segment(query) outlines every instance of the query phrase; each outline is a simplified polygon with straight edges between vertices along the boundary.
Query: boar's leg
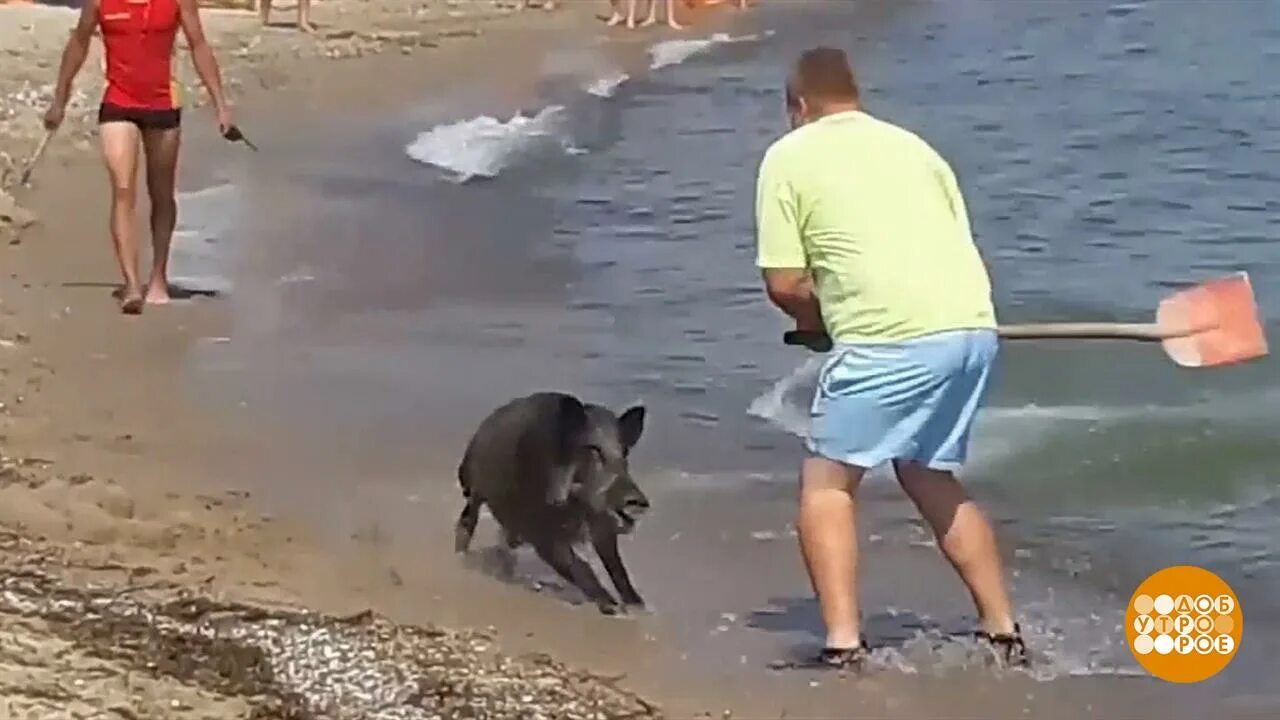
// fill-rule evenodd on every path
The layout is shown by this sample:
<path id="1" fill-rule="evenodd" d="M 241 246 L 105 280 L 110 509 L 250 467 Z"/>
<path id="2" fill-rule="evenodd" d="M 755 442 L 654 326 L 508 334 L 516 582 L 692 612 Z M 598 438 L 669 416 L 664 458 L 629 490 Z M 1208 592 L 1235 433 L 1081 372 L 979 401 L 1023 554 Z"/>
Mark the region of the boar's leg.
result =
<path id="1" fill-rule="evenodd" d="M 614 614 L 617 610 L 617 602 L 602 585 L 591 568 L 582 558 L 578 556 L 569 543 L 559 542 L 541 542 L 534 546 L 538 555 L 562 577 L 571 583 L 586 595 L 604 614 Z"/>
<path id="2" fill-rule="evenodd" d="M 502 578 L 508 580 L 514 577 L 516 566 L 515 550 L 521 543 L 519 537 L 504 527 L 501 533 L 501 541 L 497 549 L 497 556 L 499 565 L 498 570 Z"/>
<path id="3" fill-rule="evenodd" d="M 639 607 L 644 607 L 644 601 L 634 587 L 620 555 L 617 534 L 607 529 L 593 529 L 592 536 L 592 543 L 619 595 L 624 605 Z"/>
<path id="4" fill-rule="evenodd" d="M 455 531 L 455 552 L 462 553 L 467 552 L 478 522 L 480 510 L 484 502 L 474 497 L 469 497 L 457 521 Z"/>

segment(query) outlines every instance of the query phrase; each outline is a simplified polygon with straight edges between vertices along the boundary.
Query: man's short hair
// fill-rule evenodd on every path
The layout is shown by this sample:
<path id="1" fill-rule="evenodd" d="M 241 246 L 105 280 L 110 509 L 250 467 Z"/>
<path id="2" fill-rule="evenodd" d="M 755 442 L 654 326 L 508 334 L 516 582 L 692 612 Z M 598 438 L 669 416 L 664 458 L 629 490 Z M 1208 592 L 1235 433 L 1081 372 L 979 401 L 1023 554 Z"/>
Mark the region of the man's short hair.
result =
<path id="1" fill-rule="evenodd" d="M 798 106 L 798 100 L 802 97 L 811 102 L 846 102 L 859 100 L 859 91 L 854 74 L 845 52 L 837 48 L 819 46 L 804 52 L 797 61 L 788 81 L 786 91 L 788 104 L 793 107 Z"/>

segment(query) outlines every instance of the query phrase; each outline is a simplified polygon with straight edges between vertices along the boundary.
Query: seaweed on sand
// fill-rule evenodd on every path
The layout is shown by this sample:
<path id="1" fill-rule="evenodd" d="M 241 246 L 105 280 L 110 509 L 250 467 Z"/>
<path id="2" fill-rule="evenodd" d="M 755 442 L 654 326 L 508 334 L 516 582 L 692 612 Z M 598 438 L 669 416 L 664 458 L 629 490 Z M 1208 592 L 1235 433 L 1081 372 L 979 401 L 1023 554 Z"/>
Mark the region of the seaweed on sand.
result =
<path id="1" fill-rule="evenodd" d="M 38 621 L 63 642 L 121 672 L 168 678 L 210 695 L 242 699 L 253 720 L 484 718 L 648 719 L 660 717 L 658 709 L 600 677 L 572 670 L 545 657 L 516 659 L 497 654 L 489 638 L 479 634 L 397 625 L 370 612 L 338 618 L 310 612 L 270 609 L 189 594 L 158 601 L 131 597 L 130 589 L 75 588 L 42 571 L 0 568 L 0 621 L 18 618 Z M 143 717 L 151 708 L 112 708 L 119 717 Z M 167 707 L 157 717 L 170 717 Z"/>

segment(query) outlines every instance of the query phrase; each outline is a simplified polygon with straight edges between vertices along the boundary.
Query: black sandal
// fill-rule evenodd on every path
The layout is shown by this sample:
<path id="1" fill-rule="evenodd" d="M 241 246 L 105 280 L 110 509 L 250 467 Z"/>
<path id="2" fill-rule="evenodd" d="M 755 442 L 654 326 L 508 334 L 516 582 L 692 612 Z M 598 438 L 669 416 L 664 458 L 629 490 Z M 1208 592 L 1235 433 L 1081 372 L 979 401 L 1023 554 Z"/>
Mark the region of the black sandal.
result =
<path id="1" fill-rule="evenodd" d="M 863 639 L 857 648 L 840 648 L 824 647 L 814 656 L 808 659 L 799 661 L 780 661 L 772 663 L 768 666 L 774 670 L 790 669 L 813 669 L 847 671 L 860 673 L 864 668 L 870 652 L 869 647 Z"/>
<path id="2" fill-rule="evenodd" d="M 997 655 L 997 659 L 1004 667 L 1027 667 L 1030 663 L 1030 658 L 1021 632 L 1020 625 L 1015 623 L 1013 633 L 988 633 L 984 631 L 974 632 L 977 639 L 988 644 Z"/>

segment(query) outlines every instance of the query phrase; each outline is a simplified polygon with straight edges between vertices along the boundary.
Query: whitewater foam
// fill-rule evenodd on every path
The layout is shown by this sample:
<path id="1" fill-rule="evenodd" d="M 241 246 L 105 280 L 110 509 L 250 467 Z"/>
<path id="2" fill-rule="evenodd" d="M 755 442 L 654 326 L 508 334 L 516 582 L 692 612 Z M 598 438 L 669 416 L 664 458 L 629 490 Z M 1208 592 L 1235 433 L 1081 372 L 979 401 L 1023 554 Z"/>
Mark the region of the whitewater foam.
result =
<path id="1" fill-rule="evenodd" d="M 589 94 L 601 98 L 609 98 L 614 97 L 621 86 L 631 78 L 626 72 L 616 71 L 597 78 L 585 84 L 582 89 Z"/>
<path id="2" fill-rule="evenodd" d="M 768 390 L 753 400 L 747 410 L 748 415 L 765 420 L 782 430 L 803 439 L 807 439 L 809 435 L 809 405 L 816 387 L 818 375 L 826 359 L 826 355 L 811 357 L 789 374 L 779 380 Z"/>
<path id="3" fill-rule="evenodd" d="M 565 137 L 566 111 L 563 106 L 552 105 L 531 117 L 518 113 L 505 122 L 488 115 L 439 126 L 421 133 L 405 149 L 406 154 L 416 161 L 448 171 L 455 182 L 465 182 L 474 178 L 493 178 L 522 158 L 549 148 L 568 153 L 575 146 Z"/>
<path id="4" fill-rule="evenodd" d="M 651 58 L 650 69 L 655 70 L 678 64 L 721 45 L 738 43 L 755 42 L 772 35 L 772 30 L 761 34 L 754 34 L 739 36 L 732 36 L 726 33 L 717 33 L 703 39 L 676 39 L 659 42 L 650 48 L 649 53 Z"/>

